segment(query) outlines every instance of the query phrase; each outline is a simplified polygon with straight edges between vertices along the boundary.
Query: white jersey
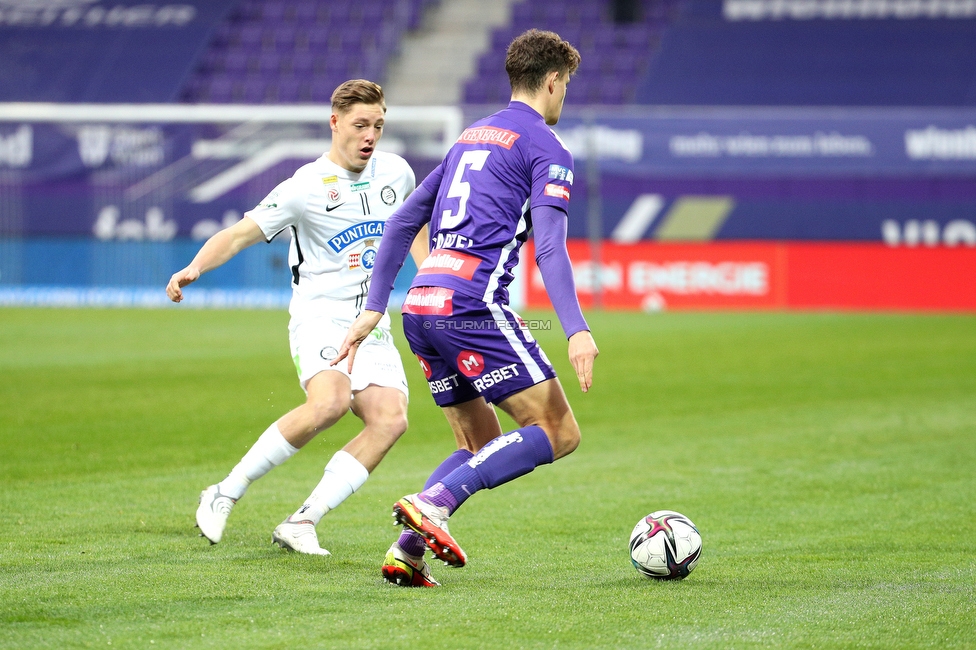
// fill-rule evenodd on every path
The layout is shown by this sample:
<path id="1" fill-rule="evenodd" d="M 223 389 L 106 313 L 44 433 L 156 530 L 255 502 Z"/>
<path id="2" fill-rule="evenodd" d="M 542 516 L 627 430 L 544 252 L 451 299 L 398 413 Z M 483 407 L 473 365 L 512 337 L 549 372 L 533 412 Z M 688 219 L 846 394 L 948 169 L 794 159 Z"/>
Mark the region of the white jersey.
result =
<path id="1" fill-rule="evenodd" d="M 292 237 L 289 258 L 292 275 L 293 295 L 290 310 L 293 318 L 325 312 L 346 319 L 355 318 L 365 304 L 376 251 L 384 231 L 386 221 L 415 188 L 416 178 L 405 159 L 391 153 L 375 151 L 362 173 L 354 173 L 335 164 L 324 155 L 315 161 L 299 168 L 294 175 L 277 186 L 257 207 L 246 213 L 260 227 L 268 241 L 285 229 L 291 229 Z M 389 328 L 389 319 L 386 315 L 379 326 Z"/>

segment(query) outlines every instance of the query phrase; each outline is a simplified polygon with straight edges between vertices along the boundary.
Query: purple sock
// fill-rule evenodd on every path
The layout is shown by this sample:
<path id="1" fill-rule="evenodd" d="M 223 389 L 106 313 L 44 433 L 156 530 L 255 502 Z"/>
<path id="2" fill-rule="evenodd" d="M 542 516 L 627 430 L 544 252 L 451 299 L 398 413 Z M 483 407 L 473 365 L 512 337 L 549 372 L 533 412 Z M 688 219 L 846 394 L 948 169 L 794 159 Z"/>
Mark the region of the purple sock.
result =
<path id="1" fill-rule="evenodd" d="M 470 459 L 474 455 L 467 449 L 458 449 L 445 459 L 432 473 L 424 485 L 425 490 L 440 482 L 441 479 Z M 397 543 L 405 553 L 415 556 L 422 556 L 426 549 L 426 544 L 420 535 L 404 527 L 404 531 L 400 536 Z"/>
<path id="2" fill-rule="evenodd" d="M 496 487 L 534 470 L 537 466 L 553 462 L 553 450 L 544 430 L 537 426 L 529 426 L 502 435 L 491 441 L 469 460 L 422 493 L 423 499 L 442 507 L 447 507 L 452 514 L 469 496 L 482 489 Z"/>

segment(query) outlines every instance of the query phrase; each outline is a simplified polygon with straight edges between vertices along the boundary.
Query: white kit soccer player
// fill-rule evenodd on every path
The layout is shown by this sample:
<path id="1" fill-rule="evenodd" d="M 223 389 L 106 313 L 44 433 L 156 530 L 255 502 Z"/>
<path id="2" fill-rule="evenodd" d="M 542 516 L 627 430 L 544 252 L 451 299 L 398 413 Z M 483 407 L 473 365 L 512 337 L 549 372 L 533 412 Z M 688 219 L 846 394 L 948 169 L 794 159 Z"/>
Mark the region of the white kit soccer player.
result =
<path id="1" fill-rule="evenodd" d="M 359 174 L 346 170 L 323 156 L 299 169 L 293 176 L 280 184 L 254 209 L 246 213 L 260 228 L 268 241 L 283 231 L 291 230 L 289 261 L 293 283 L 293 296 L 289 309 L 292 319 L 292 352 L 303 384 L 318 371 L 333 369 L 326 362 L 329 351 L 296 348 L 295 334 L 299 336 L 315 321 L 327 327 L 334 320 L 353 321 L 365 303 L 376 252 L 388 217 L 415 188 L 415 174 L 403 158 L 390 153 L 378 151 L 373 153 L 366 169 Z M 378 326 L 384 332 L 389 332 L 389 317 Z M 344 326 L 338 341 L 340 345 L 346 331 Z M 353 384 L 353 390 L 364 388 L 368 383 L 360 386 Z"/>
<path id="2" fill-rule="evenodd" d="M 211 237 L 189 266 L 175 274 L 166 289 L 171 300 L 182 301 L 182 287 L 196 280 L 200 274 L 223 264 L 242 249 L 262 240 L 269 241 L 288 229 L 291 234 L 289 261 L 292 275 L 289 333 L 291 352 L 307 402 L 279 418 L 260 437 L 224 480 L 203 490 L 195 518 L 203 536 L 215 544 L 220 541 L 231 509 L 254 481 L 296 453 L 298 449 L 351 410 L 365 423 L 363 430 L 330 459 L 322 479 L 302 506 L 273 531 L 272 541 L 285 549 L 311 554 L 328 555 L 320 546 L 315 527 L 324 515 L 358 490 L 406 428 L 407 386 L 400 356 L 394 345 L 388 318 L 378 324 L 361 351 L 366 362 L 352 371 L 331 366 L 348 329 L 365 304 L 375 257 L 388 218 L 415 188 L 415 175 L 405 160 L 396 155 L 374 150 L 383 130 L 386 109 L 381 87 L 365 80 L 353 80 L 340 85 L 332 96 L 332 146 L 328 152 L 284 181 L 238 223 Z M 427 256 L 427 234 L 422 232 L 413 251 L 418 264 Z"/>

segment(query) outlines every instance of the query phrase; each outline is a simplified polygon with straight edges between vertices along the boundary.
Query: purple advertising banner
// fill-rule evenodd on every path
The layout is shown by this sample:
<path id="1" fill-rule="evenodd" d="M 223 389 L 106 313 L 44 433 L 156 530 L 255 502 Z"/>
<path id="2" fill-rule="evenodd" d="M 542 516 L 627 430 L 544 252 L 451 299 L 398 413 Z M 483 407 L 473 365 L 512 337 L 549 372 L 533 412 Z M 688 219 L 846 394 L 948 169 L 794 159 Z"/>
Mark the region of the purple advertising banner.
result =
<path id="1" fill-rule="evenodd" d="M 589 116 L 568 110 L 556 131 L 574 154 L 576 165 L 570 208 L 570 236 L 587 237 L 588 193 L 598 187 L 604 237 L 616 241 L 796 240 L 801 241 L 881 241 L 894 245 L 976 245 L 976 111 L 951 110 L 665 110 L 594 112 Z M 181 119 L 113 119 L 110 106 L 83 119 L 5 117 L 0 104 L 0 237 L 83 237 L 100 241 L 167 241 L 175 239 L 203 239 L 236 220 L 301 165 L 329 149 L 329 131 L 323 107 L 307 107 L 315 119 L 291 123 L 205 121 L 192 112 L 214 107 L 167 107 L 161 112 Z M 400 151 L 414 166 L 419 180 L 438 162 L 429 151 L 401 146 Z"/>

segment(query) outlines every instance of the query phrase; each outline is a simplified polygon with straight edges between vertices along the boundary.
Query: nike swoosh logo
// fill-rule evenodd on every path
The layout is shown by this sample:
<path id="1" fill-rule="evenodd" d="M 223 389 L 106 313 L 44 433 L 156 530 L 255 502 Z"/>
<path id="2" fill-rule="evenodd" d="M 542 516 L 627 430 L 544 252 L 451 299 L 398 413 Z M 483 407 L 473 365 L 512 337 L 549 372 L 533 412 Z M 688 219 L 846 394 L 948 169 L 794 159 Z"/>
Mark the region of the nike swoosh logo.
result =
<path id="1" fill-rule="evenodd" d="M 330 212 L 337 208 L 342 206 L 343 204 L 344 206 L 344 202 L 339 204 L 331 205 L 326 207 L 326 212 Z"/>

